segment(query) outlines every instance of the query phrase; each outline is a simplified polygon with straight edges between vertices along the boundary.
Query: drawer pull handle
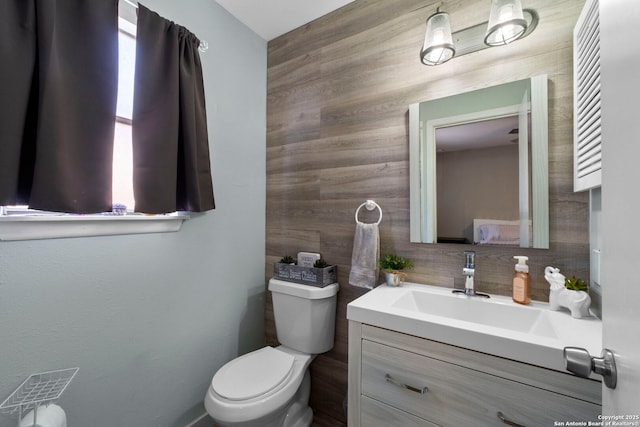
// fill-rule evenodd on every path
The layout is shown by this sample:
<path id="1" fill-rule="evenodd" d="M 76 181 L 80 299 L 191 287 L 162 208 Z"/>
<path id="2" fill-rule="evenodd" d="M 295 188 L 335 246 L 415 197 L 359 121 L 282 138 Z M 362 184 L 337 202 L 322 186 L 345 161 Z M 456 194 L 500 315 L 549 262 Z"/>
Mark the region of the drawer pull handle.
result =
<path id="1" fill-rule="evenodd" d="M 407 390 L 421 394 L 426 394 L 428 391 L 428 387 L 424 387 L 420 388 L 419 387 L 415 387 L 402 383 L 399 382 L 392 378 L 389 374 L 385 374 L 385 380 L 388 382 L 401 388 L 407 389 Z"/>
<path id="2" fill-rule="evenodd" d="M 512 421 L 505 417 L 503 413 L 500 411 L 498 411 L 497 414 L 498 417 L 504 424 L 509 425 L 515 427 L 525 427 L 524 425 L 516 423 L 517 422 Z"/>

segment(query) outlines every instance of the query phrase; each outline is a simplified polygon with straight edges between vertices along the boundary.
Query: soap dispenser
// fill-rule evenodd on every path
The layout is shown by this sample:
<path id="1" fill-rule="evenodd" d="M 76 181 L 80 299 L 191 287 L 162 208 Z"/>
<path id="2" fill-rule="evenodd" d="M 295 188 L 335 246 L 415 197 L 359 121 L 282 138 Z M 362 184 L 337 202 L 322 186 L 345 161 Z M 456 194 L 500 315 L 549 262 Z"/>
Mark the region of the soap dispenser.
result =
<path id="1" fill-rule="evenodd" d="M 513 280 L 513 301 L 520 304 L 526 305 L 530 303 L 530 287 L 529 268 L 527 264 L 528 256 L 514 256 L 514 259 L 518 259 L 518 263 L 515 266 L 515 270 Z"/>

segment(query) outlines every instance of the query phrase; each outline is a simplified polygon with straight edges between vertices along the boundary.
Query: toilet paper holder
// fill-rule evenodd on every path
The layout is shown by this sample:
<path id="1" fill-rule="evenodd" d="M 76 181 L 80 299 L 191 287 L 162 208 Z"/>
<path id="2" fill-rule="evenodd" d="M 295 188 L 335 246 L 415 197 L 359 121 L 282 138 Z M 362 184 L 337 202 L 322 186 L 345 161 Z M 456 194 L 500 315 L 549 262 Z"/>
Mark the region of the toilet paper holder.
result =
<path id="1" fill-rule="evenodd" d="M 77 373 L 79 369 L 78 367 L 45 372 L 30 375 L 23 383 L 19 385 L 15 391 L 0 404 L 0 412 L 7 415 L 13 415 L 18 414 L 18 425 L 27 412 L 33 409 L 37 411 L 38 406 L 52 403 L 59 399 Z M 34 418 L 34 424 L 38 421 Z"/>

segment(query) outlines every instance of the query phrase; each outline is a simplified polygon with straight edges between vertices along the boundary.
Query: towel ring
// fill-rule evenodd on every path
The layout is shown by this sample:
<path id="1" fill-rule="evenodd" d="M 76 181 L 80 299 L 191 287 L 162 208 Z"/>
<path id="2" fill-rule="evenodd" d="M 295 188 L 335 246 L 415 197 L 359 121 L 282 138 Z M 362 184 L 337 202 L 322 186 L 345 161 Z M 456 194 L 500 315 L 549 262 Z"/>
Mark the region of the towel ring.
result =
<path id="1" fill-rule="evenodd" d="M 371 200 L 367 200 L 367 201 L 361 204 L 357 209 L 355 213 L 355 219 L 356 223 L 361 223 L 358 219 L 358 214 L 360 210 L 363 206 L 366 207 L 367 210 L 371 211 L 376 208 L 378 209 L 380 213 L 378 221 L 374 224 L 380 224 L 380 223 L 382 219 L 382 211 L 380 207 L 375 201 Z"/>

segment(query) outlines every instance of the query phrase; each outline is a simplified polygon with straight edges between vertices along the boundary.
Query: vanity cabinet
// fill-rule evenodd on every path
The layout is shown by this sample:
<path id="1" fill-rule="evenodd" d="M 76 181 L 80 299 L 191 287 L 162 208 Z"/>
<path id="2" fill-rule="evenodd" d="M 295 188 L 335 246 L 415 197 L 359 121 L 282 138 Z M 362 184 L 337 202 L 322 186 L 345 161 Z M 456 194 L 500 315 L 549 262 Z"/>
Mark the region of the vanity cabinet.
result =
<path id="1" fill-rule="evenodd" d="M 601 383 L 595 380 L 579 378 L 572 375 L 388 330 L 357 322 L 349 321 L 349 426 L 500 426 L 504 425 L 541 426 L 553 426 L 554 422 L 581 421 L 597 421 L 601 410 Z"/>

